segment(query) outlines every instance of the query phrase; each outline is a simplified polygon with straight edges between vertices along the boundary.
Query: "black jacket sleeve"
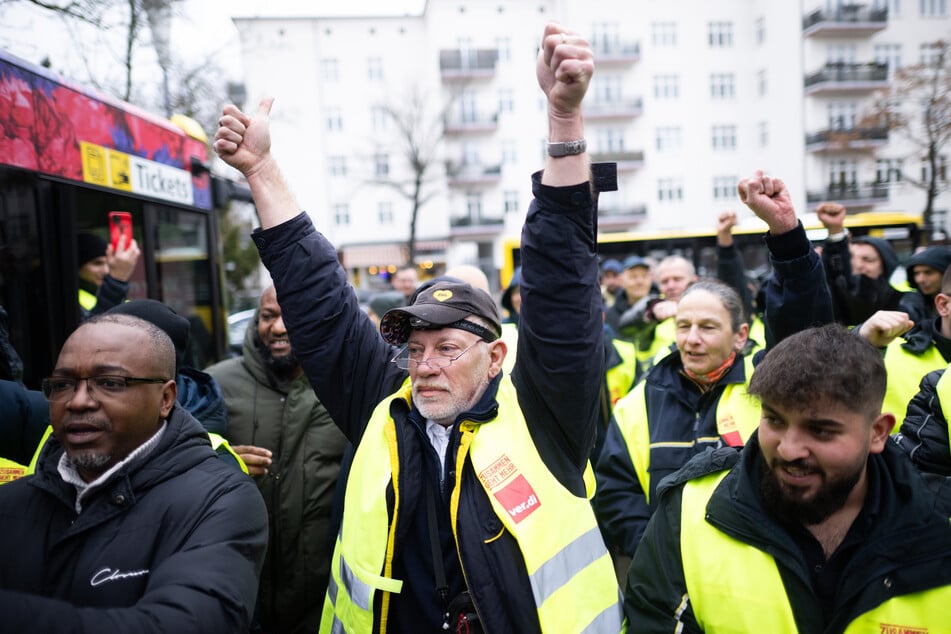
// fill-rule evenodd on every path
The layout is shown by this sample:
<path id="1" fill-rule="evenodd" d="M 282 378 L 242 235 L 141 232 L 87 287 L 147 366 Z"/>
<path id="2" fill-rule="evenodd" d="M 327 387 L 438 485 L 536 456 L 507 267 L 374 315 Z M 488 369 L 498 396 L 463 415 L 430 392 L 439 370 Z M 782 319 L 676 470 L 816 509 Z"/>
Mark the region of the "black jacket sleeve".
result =
<path id="1" fill-rule="evenodd" d="M 296 217 L 270 229 L 254 231 L 252 237 L 273 280 L 291 343 L 318 398 L 351 442 L 358 442 L 373 409 L 383 398 L 398 388 L 407 373 L 389 362 L 398 349 L 384 342 L 374 324 L 361 308 L 332 244 L 316 230 L 308 216 L 303 212 Z"/>
<path id="2" fill-rule="evenodd" d="M 0 456 L 23 465 L 29 464 L 49 424 L 50 419 L 48 402 L 40 392 L 26 389 L 20 384 L 10 381 L 0 381 L 0 446 Z"/>
<path id="3" fill-rule="evenodd" d="M 752 319 L 753 311 L 752 295 L 746 281 L 745 269 L 741 254 L 734 244 L 728 247 L 717 246 L 717 278 L 735 289 L 740 295 L 743 302 L 745 315 L 748 321 Z"/>
<path id="4" fill-rule="evenodd" d="M 584 495 L 583 473 L 595 442 L 600 389 L 603 377 L 602 308 L 596 251 L 596 212 L 588 183 L 558 188 L 541 185 L 541 172 L 533 175 L 534 200 L 528 212 L 521 239 L 522 270 L 521 287 L 522 304 L 519 326 L 518 349 L 513 375 L 521 409 L 541 456 L 554 475 L 576 495 Z"/>
<path id="5" fill-rule="evenodd" d="M 629 451 L 619 428 L 613 418 L 607 428 L 604 445 L 595 468 L 597 487 L 592 503 L 602 533 L 612 551 L 629 556 L 633 556 L 645 530 L 652 513 L 634 469 Z"/>
<path id="6" fill-rule="evenodd" d="M 105 313 L 110 309 L 124 302 L 128 292 L 129 286 L 128 282 L 124 282 L 112 277 L 111 275 L 106 275 L 96 294 L 97 301 L 95 305 L 84 318 Z"/>
<path id="7" fill-rule="evenodd" d="M 893 437 L 894 442 L 906 453 L 921 471 L 951 477 L 951 448 L 948 423 L 936 391 L 937 382 L 946 370 L 942 369 L 933 371 L 925 375 L 920 382 L 919 391 L 910 401 L 904 421 L 901 425 L 900 432 Z"/>

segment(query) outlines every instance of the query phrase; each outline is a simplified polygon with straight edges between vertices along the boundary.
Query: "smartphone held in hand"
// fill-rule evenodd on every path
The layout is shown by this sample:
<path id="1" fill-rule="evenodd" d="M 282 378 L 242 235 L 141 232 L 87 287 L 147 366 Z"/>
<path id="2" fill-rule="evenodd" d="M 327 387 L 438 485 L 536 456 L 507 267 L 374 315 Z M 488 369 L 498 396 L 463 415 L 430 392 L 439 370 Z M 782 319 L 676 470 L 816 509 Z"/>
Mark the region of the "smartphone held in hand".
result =
<path id="1" fill-rule="evenodd" d="M 122 211 L 110 211 L 108 215 L 110 232 L 110 242 L 114 252 L 118 250 L 120 239 L 125 238 L 123 245 L 124 248 L 128 248 L 133 238 L 132 216 L 130 212 Z"/>

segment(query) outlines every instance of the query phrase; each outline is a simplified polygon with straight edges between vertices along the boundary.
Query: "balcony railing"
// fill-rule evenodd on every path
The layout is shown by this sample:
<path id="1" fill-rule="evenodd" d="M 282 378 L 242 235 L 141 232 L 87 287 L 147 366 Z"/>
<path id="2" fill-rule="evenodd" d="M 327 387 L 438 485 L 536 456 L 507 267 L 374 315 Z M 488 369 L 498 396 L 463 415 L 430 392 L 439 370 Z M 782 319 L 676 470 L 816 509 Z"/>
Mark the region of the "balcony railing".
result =
<path id="1" fill-rule="evenodd" d="M 490 114 L 472 113 L 468 113 L 464 115 L 455 114 L 446 117 L 444 121 L 444 129 L 446 133 L 450 134 L 476 132 L 490 132 L 495 131 L 498 127 L 498 112 Z"/>
<path id="2" fill-rule="evenodd" d="M 482 215 L 474 216 L 466 215 L 464 216 L 450 217 L 450 227 L 455 228 L 466 228 L 470 227 L 493 228 L 504 226 L 504 218 L 500 217 L 494 217 Z"/>
<path id="3" fill-rule="evenodd" d="M 604 206 L 599 203 L 598 212 L 598 227 L 600 231 L 609 230 L 617 230 L 635 227 L 642 224 L 647 219 L 647 210 L 646 205 L 642 204 Z"/>
<path id="4" fill-rule="evenodd" d="M 833 91 L 865 91 L 878 89 L 886 86 L 888 82 L 888 65 L 884 63 L 828 63 L 819 71 L 806 76 L 805 83 L 806 93 L 814 93 L 828 90 Z"/>
<path id="5" fill-rule="evenodd" d="M 853 128 L 845 128 L 829 129 L 806 135 L 805 144 L 807 151 L 817 152 L 846 149 L 867 149 L 880 146 L 888 142 L 889 134 L 888 128 L 882 127 L 872 127 L 866 128 L 857 127 Z"/>
<path id="6" fill-rule="evenodd" d="M 498 49 L 446 49 L 440 51 L 440 67 L 441 77 L 445 80 L 461 80 L 481 78 L 491 78 L 495 74 L 498 55 Z"/>
<path id="7" fill-rule="evenodd" d="M 617 164 L 617 171 L 628 171 L 641 168 L 644 164 L 644 152 L 640 150 L 638 151 L 609 151 L 601 152 L 595 151 L 591 152 L 591 158 L 592 162 L 600 163 L 613 162 Z"/>
<path id="8" fill-rule="evenodd" d="M 598 64 L 613 63 L 629 63 L 638 61 L 640 57 L 640 50 L 639 43 L 635 41 L 597 40 L 591 42 L 592 49 Z"/>
<path id="9" fill-rule="evenodd" d="M 641 98 L 634 98 L 625 100 L 595 101 L 590 104 L 585 104 L 584 109 L 584 115 L 586 119 L 593 120 L 600 120 L 630 118 L 640 116 L 643 112 L 643 102 Z"/>
<path id="10" fill-rule="evenodd" d="M 465 162 L 453 163 L 455 162 L 446 162 L 446 170 L 450 186 L 464 186 L 486 184 L 492 184 L 498 182 L 501 177 L 501 164 L 487 165 L 481 163 Z"/>
<path id="11" fill-rule="evenodd" d="M 842 6 L 833 11 L 818 9 L 805 16 L 803 20 L 803 33 L 805 37 L 816 35 L 854 35 L 869 34 L 883 30 L 887 27 L 888 19 L 888 8 L 873 8 L 858 4 Z"/>
<path id="12" fill-rule="evenodd" d="M 884 203 L 889 200 L 889 185 L 885 183 L 873 183 L 865 185 L 852 184 L 840 185 L 832 185 L 821 191 L 807 191 L 807 203 L 816 204 L 825 201 L 837 202 L 851 209 L 856 209 L 864 207 L 871 207 L 877 204 Z"/>

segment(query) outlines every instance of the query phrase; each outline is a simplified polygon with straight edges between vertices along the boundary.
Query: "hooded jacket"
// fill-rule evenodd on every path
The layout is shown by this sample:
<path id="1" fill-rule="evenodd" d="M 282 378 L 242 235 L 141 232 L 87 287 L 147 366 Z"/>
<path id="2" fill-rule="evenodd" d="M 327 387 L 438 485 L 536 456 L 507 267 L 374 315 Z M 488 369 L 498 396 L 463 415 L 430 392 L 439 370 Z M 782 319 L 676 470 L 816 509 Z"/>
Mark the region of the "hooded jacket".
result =
<path id="1" fill-rule="evenodd" d="M 863 322 L 878 310 L 897 310 L 906 294 L 890 285 L 890 277 L 898 265 L 898 257 L 888 241 L 870 236 L 862 236 L 852 239 L 852 243 L 867 244 L 874 248 L 882 261 L 883 274 L 877 278 L 852 273 L 849 240 L 825 241 L 822 252 L 822 259 L 833 300 L 833 305 L 836 321 L 848 325 L 855 325 Z"/>
<path id="2" fill-rule="evenodd" d="M 926 296 L 922 294 L 914 279 L 914 267 L 922 265 L 930 267 L 941 272 L 945 271 L 951 264 L 951 248 L 940 246 L 932 246 L 912 256 L 906 264 L 907 283 L 915 292 L 904 294 L 899 309 L 909 314 L 910 318 L 917 324 L 927 319 L 937 316 L 933 296 Z"/>
<path id="3" fill-rule="evenodd" d="M 256 314 L 245 333 L 242 357 L 229 359 L 208 368 L 220 387 L 227 406 L 228 423 L 227 438 L 232 445 L 254 445 L 272 450 L 272 462 L 267 475 L 254 478 L 265 500 L 269 516 L 270 538 L 258 596 L 258 619 L 265 632 L 316 632 L 319 623 L 323 596 L 326 590 L 333 537 L 329 531 L 333 494 L 346 439 L 334 424 L 303 374 L 284 385 L 267 369 L 256 344 L 259 340 Z"/>
<path id="4" fill-rule="evenodd" d="M 947 406 L 951 407 L 951 403 L 941 403 L 938 384 L 947 369 L 941 369 L 930 372 L 921 379 L 920 390 L 912 399 L 907 408 L 907 412 L 898 432 L 891 438 L 910 458 L 921 471 L 951 478 L 951 441 L 949 441 L 949 425 L 947 416 L 943 410 Z"/>
<path id="5" fill-rule="evenodd" d="M 0 487 L 0 521 L 4 538 L 0 543 L 0 608 L 4 630 L 21 634 L 57 632 L 89 633 L 118 632 L 195 634 L 247 632 L 251 620 L 257 583 L 267 541 L 266 509 L 250 478 L 219 461 L 209 444 L 207 434 L 192 416 L 175 404 L 157 446 L 140 461 L 131 461 L 85 498 L 82 513 L 75 511 L 76 488 L 63 480 L 56 469 L 64 448 L 53 438 L 44 446 L 35 474 Z"/>
<path id="6" fill-rule="evenodd" d="M 774 610 L 788 601 L 800 632 L 833 634 L 844 632 L 851 622 L 888 599 L 951 584 L 951 525 L 948 520 L 950 510 L 937 496 L 893 443 L 887 443 L 884 453 L 869 455 L 868 467 L 871 506 L 864 540 L 843 568 L 835 597 L 818 597 L 810 579 L 811 572 L 800 549 L 786 528 L 765 511 L 759 488 L 762 457 L 757 435 L 753 436 L 742 451 L 712 450 L 695 458 L 660 487 L 661 504 L 651 523 L 629 569 L 624 601 L 630 632 L 701 632 L 686 589 L 681 551 L 682 492 L 692 479 L 729 469 L 729 474 L 719 483 L 706 506 L 706 519 L 716 530 L 774 558 L 782 583 L 779 587 L 763 587 L 758 610 Z M 730 579 L 720 578 L 714 565 L 702 578 L 703 583 L 728 587 Z M 832 600 L 831 618 L 827 623 L 823 617 L 822 599 Z M 946 493 L 948 482 L 939 484 Z M 930 615 L 932 622 L 941 615 Z"/>

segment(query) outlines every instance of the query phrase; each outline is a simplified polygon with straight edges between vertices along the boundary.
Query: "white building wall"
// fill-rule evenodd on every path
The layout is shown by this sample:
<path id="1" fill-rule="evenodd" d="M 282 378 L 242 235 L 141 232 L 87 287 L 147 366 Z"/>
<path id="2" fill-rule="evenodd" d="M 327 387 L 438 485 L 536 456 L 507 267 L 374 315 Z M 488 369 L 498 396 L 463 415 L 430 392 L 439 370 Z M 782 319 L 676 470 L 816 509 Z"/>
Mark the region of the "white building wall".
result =
<path id="1" fill-rule="evenodd" d="M 599 63 L 586 103 L 593 109 L 609 92 L 616 101 L 642 100 L 640 115 L 612 118 L 586 117 L 586 135 L 592 155 L 606 150 L 609 143 L 626 152 L 643 151 L 644 160 L 619 174 L 620 191 L 602 195 L 601 206 L 612 213 L 646 207 L 646 215 L 628 217 L 628 224 L 602 222 L 603 230 L 713 227 L 718 211 L 735 208 L 743 218 L 750 215 L 735 196 L 715 196 L 714 179 L 743 178 L 759 168 L 786 181 L 797 207 L 807 212 L 806 192 L 820 190 L 828 184 L 831 159 L 854 158 L 862 183 L 875 179 L 875 152 L 848 152 L 846 156 L 806 151 L 805 135 L 828 127 L 829 101 L 855 100 L 866 109 L 873 94 L 806 96 L 804 77 L 824 65 L 831 54 L 854 51 L 856 62 L 874 61 L 877 44 L 900 43 L 903 63 L 917 62 L 920 43 L 951 35 L 949 17 L 920 18 L 917 2 L 891 0 L 902 12 L 890 15 L 886 29 L 875 34 L 804 37 L 803 17 L 816 7 L 836 6 L 834 2 L 743 0 L 620 1 L 514 0 L 491 2 L 468 0 L 429 0 L 422 15 L 378 18 L 235 19 L 241 33 L 249 101 L 270 93 L 278 97 L 273 114 L 274 145 L 293 190 L 321 228 L 338 246 L 406 240 L 409 206 L 389 189 L 369 183 L 374 154 L 393 146 L 372 126 L 371 105 L 400 99 L 407 86 L 421 86 L 436 111 L 450 102 L 449 118 L 462 115 L 460 95 L 471 94 L 477 117 L 487 117 L 498 111 L 500 100 L 512 103 L 511 111 L 499 113 L 496 126 L 483 132 L 447 133 L 442 142 L 438 167 L 476 155 L 482 165 L 501 165 L 498 176 L 486 183 L 456 187 L 445 179 L 423 211 L 417 230 L 418 239 L 450 239 L 446 264 L 471 263 L 501 267 L 501 236 L 517 235 L 531 196 L 529 175 L 542 166 L 546 127 L 544 99 L 535 82 L 533 70 L 539 37 L 547 20 L 557 19 L 594 41 L 607 32 L 623 43 L 639 43 L 639 59 Z M 493 74 L 461 82 L 449 82 L 440 77 L 440 50 L 498 49 L 501 53 Z M 898 185 L 883 208 L 915 212 L 923 206 L 923 192 Z M 735 95 L 724 100 L 711 97 L 711 74 L 733 74 Z M 713 149 L 713 126 L 736 126 L 735 149 Z M 708 40 L 711 22 L 731 25 L 732 45 L 712 48 Z M 672 100 L 655 95 L 655 77 L 676 75 L 680 94 Z M 680 129 L 680 147 L 658 149 L 658 129 Z M 367 79 L 367 58 L 383 58 L 385 82 Z M 346 155 L 347 176 L 330 177 L 328 160 L 331 155 Z M 680 183 L 682 198 L 659 201 L 659 183 Z M 326 115 L 334 107 L 343 114 L 344 130 L 327 132 Z M 659 24 L 671 24 L 677 41 L 665 44 L 654 37 Z M 378 205 L 389 200 L 394 210 L 392 223 L 379 222 Z M 322 66 L 329 57 L 338 61 L 336 80 L 325 80 Z M 349 224 L 335 224 L 335 205 L 349 204 Z M 895 139 L 877 154 L 891 156 L 909 152 Z M 476 195 L 480 196 L 481 218 L 464 224 Z M 904 168 L 920 171 L 919 161 L 908 159 Z M 505 211 L 506 200 L 517 202 L 515 211 Z M 391 155 L 391 171 L 401 167 Z"/>

